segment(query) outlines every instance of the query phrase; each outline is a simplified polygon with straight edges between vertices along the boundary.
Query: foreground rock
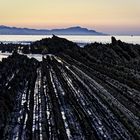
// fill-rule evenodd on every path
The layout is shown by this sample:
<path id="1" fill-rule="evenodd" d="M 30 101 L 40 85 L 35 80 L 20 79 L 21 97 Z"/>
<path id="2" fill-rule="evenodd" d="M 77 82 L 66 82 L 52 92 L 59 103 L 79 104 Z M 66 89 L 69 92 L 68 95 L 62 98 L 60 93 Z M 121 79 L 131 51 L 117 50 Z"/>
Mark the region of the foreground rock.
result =
<path id="1" fill-rule="evenodd" d="M 1 113 L 0 118 L 0 139 L 8 139 L 13 140 L 17 139 L 28 140 L 45 140 L 49 139 L 60 140 L 65 140 L 69 139 L 76 140 L 94 140 L 98 139 L 113 140 L 119 139 L 123 140 L 134 139 L 140 139 L 140 60 L 140 49 L 138 45 L 127 44 L 112 38 L 112 44 L 102 44 L 98 43 L 90 44 L 82 48 L 78 47 L 76 44 L 55 36 L 51 39 L 47 39 L 33 43 L 30 47 L 36 48 L 37 52 L 41 46 L 44 55 L 41 63 L 34 59 L 30 59 L 25 56 L 16 53 L 0 62 L 0 109 Z M 54 49 L 58 46 L 57 51 Z M 52 54 L 45 54 L 51 52 Z"/>

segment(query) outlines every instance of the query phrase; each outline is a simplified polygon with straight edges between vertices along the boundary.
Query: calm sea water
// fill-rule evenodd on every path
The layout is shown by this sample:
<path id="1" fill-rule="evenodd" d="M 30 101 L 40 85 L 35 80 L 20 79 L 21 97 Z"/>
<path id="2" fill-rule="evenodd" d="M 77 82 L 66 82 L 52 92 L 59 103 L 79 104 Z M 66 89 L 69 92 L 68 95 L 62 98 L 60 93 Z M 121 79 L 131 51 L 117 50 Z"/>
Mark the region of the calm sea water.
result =
<path id="1" fill-rule="evenodd" d="M 32 58 L 34 58 L 38 60 L 38 61 L 42 61 L 42 55 L 40 54 L 28 54 L 27 57 Z M 1 62 L 3 58 L 7 58 L 9 56 L 13 54 L 9 53 L 1 53 L 1 50 L 0 52 L 0 60 Z"/>
<path id="2" fill-rule="evenodd" d="M 59 37 L 62 37 L 77 43 L 83 44 L 90 43 L 98 42 L 105 43 L 111 43 L 111 36 L 82 36 L 66 35 L 59 35 Z M 22 43 L 28 43 L 38 40 L 43 39 L 41 38 L 51 37 L 51 34 L 50 36 L 40 35 L 0 35 L 0 42 L 5 42 L 9 43 L 7 42 Z M 140 44 L 140 36 L 115 36 L 116 38 L 128 43 L 139 44 Z"/>

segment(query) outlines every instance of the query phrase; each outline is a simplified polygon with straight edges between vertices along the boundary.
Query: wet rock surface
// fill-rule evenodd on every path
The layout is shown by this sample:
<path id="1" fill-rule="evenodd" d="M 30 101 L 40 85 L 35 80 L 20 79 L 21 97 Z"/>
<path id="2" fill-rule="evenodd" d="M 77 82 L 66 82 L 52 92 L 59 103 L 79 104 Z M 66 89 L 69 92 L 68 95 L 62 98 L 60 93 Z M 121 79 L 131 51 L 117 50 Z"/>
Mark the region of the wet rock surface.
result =
<path id="1" fill-rule="evenodd" d="M 139 48 L 135 46 L 135 47 L 132 51 L 132 46 L 112 38 L 112 44 L 99 44 L 97 43 L 88 45 L 83 48 L 78 48 L 75 44 L 54 37 L 55 41 L 50 40 L 49 43 L 54 47 L 58 45 L 58 54 L 52 50 L 52 54 L 46 54 L 46 51 L 43 56 L 41 63 L 35 59 L 30 59 L 24 55 L 20 55 L 15 52 L 12 55 L 0 62 L 0 139 L 5 140 L 84 140 L 120 140 L 127 140 L 140 139 L 140 68 L 138 64 L 140 59 Z M 38 42 L 38 46 L 43 44 Z M 73 44 L 74 46 L 70 47 Z"/>

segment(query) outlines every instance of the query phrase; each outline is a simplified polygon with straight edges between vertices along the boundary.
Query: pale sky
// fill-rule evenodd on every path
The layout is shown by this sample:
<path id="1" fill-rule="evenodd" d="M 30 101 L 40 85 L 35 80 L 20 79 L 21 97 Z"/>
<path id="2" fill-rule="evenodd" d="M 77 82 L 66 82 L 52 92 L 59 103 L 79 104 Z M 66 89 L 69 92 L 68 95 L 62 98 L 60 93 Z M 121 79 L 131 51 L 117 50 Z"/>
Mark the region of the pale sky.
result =
<path id="1" fill-rule="evenodd" d="M 79 26 L 86 27 L 90 29 L 94 29 L 102 32 L 115 34 L 117 33 L 140 34 L 140 0 L 0 0 L 0 25 L 14 26 L 18 27 L 41 28 L 58 28 L 74 26 Z"/>

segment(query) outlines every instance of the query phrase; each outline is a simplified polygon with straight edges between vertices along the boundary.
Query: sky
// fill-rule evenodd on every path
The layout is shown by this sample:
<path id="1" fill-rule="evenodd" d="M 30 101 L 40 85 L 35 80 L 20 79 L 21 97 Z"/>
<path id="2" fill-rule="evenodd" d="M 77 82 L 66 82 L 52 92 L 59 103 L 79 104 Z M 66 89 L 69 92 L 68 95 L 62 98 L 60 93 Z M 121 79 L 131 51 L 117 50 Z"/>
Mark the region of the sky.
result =
<path id="1" fill-rule="evenodd" d="M 0 0 L 0 25 L 34 28 L 40 29 L 65 28 L 73 26 L 80 26 L 106 33 L 115 34 L 140 34 L 140 0 Z"/>

